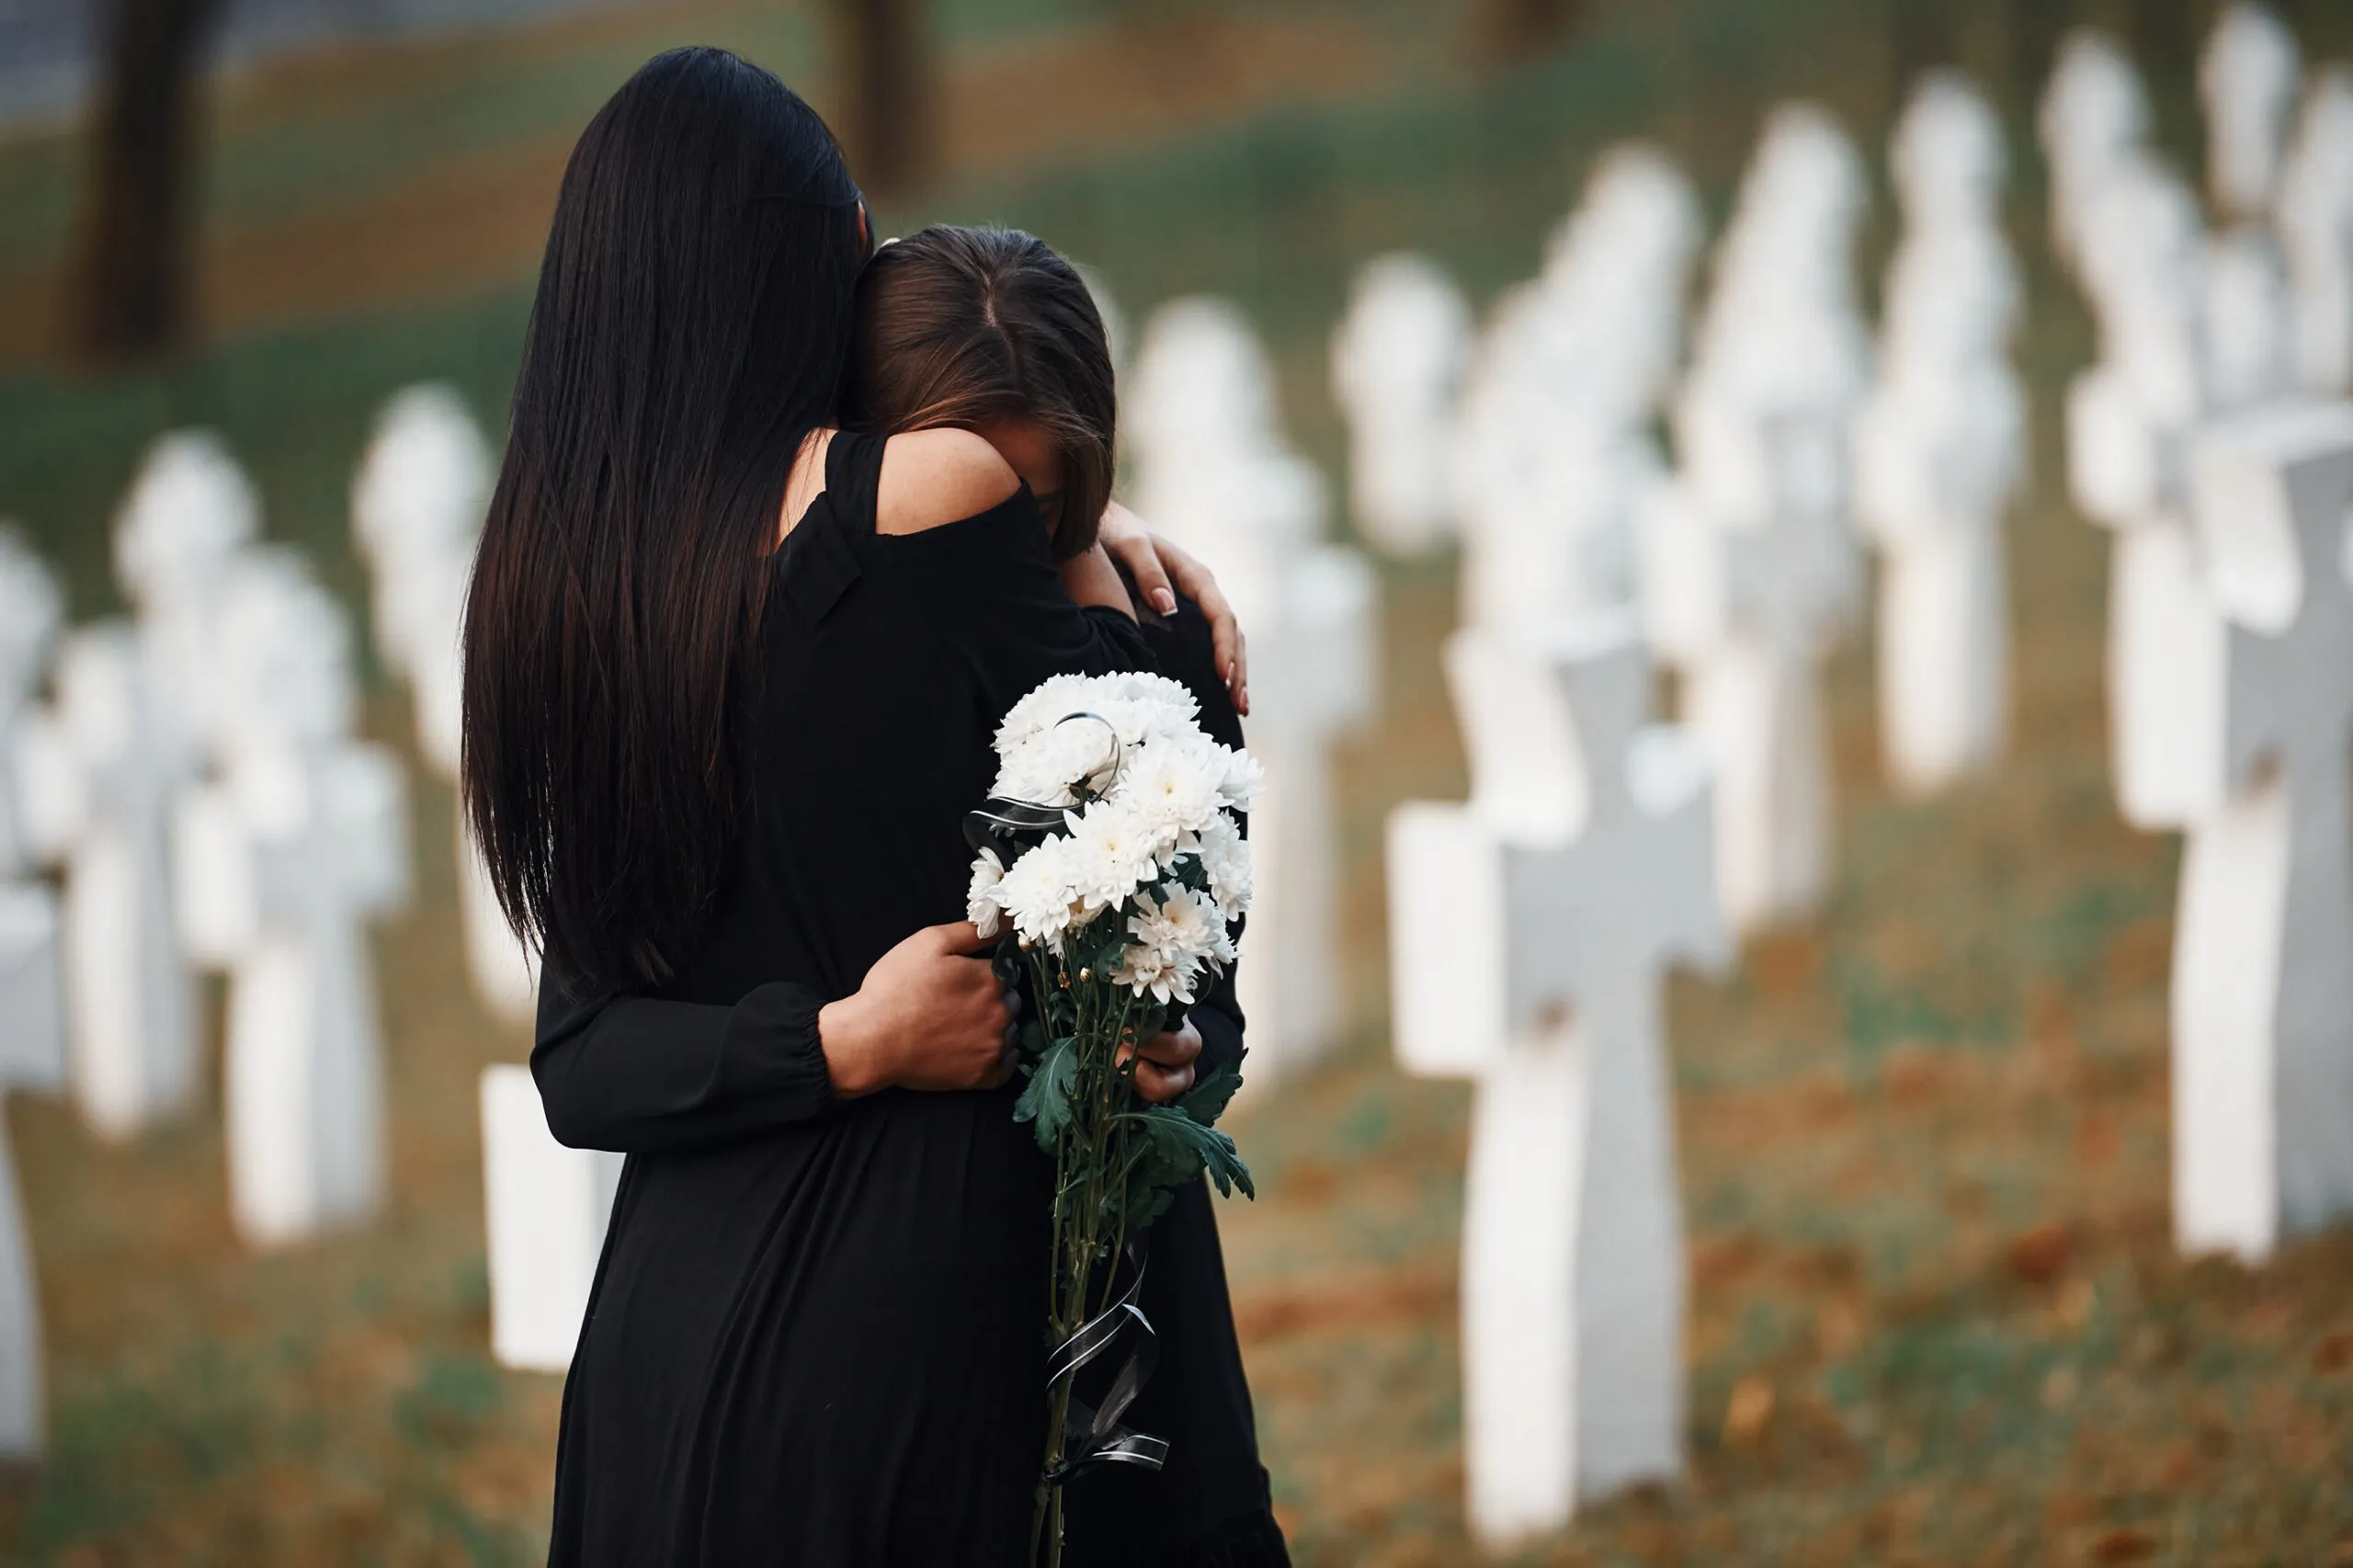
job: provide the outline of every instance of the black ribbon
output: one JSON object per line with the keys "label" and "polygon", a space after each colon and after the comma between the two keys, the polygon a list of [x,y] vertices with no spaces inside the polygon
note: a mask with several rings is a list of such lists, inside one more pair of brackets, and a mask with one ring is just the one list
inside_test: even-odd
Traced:
{"label": "black ribbon", "polygon": [[1132,1464],[1150,1471],[1161,1470],[1170,1447],[1166,1439],[1124,1428],[1119,1423],[1155,1369],[1158,1350],[1155,1331],[1138,1303],[1147,1259],[1141,1240],[1130,1241],[1123,1256],[1132,1271],[1125,1289],[1104,1311],[1086,1322],[1049,1355],[1046,1387],[1051,1400],[1057,1383],[1076,1374],[1124,1342],[1128,1349],[1099,1402],[1091,1404],[1073,1392],[1068,1401],[1062,1460],[1049,1468],[1044,1478],[1049,1485],[1062,1484],[1085,1469],[1102,1463]]}

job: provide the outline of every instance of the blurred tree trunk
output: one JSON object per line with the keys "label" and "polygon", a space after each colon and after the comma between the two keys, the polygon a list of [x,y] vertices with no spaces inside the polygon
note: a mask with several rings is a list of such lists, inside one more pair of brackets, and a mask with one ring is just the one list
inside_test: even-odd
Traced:
{"label": "blurred tree trunk", "polygon": [[116,361],[151,357],[169,350],[182,341],[188,327],[193,252],[191,180],[197,142],[194,100],[202,51],[221,0],[114,0],[104,19],[104,45],[74,275],[74,348],[86,358]]}
{"label": "blurred tree trunk", "polygon": [[1586,0],[1480,0],[1476,15],[1477,46],[1482,59],[1491,65],[1507,66],[1523,62],[1561,44],[1585,17]]}
{"label": "blurred tree trunk", "polygon": [[903,190],[920,181],[929,171],[932,153],[929,53],[924,0],[832,0],[847,109],[844,119],[845,141],[855,176],[864,187],[878,193]]}

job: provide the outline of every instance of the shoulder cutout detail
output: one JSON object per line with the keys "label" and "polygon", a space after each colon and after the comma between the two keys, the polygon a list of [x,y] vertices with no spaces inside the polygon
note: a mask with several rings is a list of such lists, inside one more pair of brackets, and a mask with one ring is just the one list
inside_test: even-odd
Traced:
{"label": "shoulder cutout detail", "polygon": [[894,435],[885,442],[878,483],[876,528],[884,535],[915,534],[978,516],[1004,503],[1020,490],[1020,481],[1010,465],[983,437],[961,429],[941,428]]}

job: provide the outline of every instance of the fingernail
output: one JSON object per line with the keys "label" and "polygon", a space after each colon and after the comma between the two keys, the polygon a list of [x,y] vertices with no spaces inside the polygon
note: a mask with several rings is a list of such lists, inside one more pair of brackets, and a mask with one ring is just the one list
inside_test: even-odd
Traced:
{"label": "fingernail", "polygon": [[1172,592],[1165,588],[1154,589],[1151,596],[1152,601],[1157,610],[1164,615],[1175,613],[1176,607],[1176,598]]}

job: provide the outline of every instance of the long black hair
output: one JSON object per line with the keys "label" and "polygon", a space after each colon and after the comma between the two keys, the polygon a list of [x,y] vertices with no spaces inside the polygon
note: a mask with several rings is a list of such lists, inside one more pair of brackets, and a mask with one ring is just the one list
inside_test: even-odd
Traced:
{"label": "long black hair", "polygon": [[655,56],[616,93],[585,130],[564,171],[515,391],[507,446],[479,550],[464,625],[462,795],[505,914],[567,990],[616,989],[658,982],[672,971],[712,903],[733,847],[738,795],[730,717],[755,658],[766,574],[794,456],[810,431],[832,421],[849,337],[853,285],[868,250],[860,200],[833,137],[817,114],[771,74],[722,51],[693,47]]}

